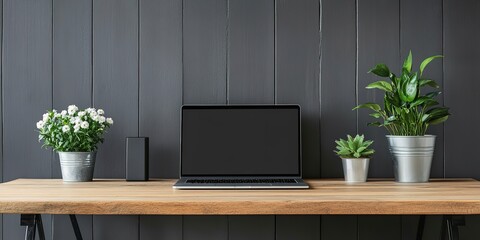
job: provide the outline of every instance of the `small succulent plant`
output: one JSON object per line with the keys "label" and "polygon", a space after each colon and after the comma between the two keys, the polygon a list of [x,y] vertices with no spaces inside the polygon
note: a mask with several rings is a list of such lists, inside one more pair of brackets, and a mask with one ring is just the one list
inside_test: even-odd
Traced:
{"label": "small succulent plant", "polygon": [[373,142],[372,140],[364,141],[364,135],[359,135],[357,134],[354,138],[347,134],[347,140],[342,139],[336,140],[337,145],[336,147],[337,151],[334,151],[337,155],[343,158],[367,158],[371,156],[375,151],[369,147]]}

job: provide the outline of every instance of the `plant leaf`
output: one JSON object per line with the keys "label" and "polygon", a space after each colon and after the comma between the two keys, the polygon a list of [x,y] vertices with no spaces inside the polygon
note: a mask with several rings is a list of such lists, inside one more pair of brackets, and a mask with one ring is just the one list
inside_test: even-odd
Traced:
{"label": "plant leaf", "polygon": [[418,88],[417,73],[415,73],[408,82],[404,85],[404,90],[403,88],[406,97],[404,101],[407,102],[412,102],[417,96],[418,92]]}
{"label": "plant leaf", "polygon": [[441,87],[433,80],[427,79],[420,79],[419,82],[419,86],[422,87],[426,85],[430,86],[431,87],[437,88]]}
{"label": "plant leaf", "polygon": [[447,120],[449,116],[447,115],[448,116],[444,116],[436,119],[432,119],[432,120],[428,122],[429,124],[434,125],[439,124]]}
{"label": "plant leaf", "polygon": [[403,65],[403,69],[408,70],[406,71],[411,72],[412,64],[412,54],[411,49],[409,53],[409,54],[405,60]]}
{"label": "plant leaf", "polygon": [[390,75],[390,71],[386,65],[384,64],[378,64],[367,73],[372,73],[378,76],[383,77],[389,77]]}
{"label": "plant leaf", "polygon": [[393,92],[393,89],[391,84],[387,82],[383,81],[378,81],[376,82],[371,83],[365,88],[369,89],[373,89],[375,88],[386,91],[387,92]]}
{"label": "plant leaf", "polygon": [[370,122],[372,123],[368,123],[367,126],[375,126],[379,127],[384,126],[379,122]]}
{"label": "plant leaf", "polygon": [[441,55],[434,55],[436,56],[432,56],[428,58],[424,59],[420,65],[420,76],[424,75],[423,74],[423,72],[426,66],[432,61],[437,58],[443,58],[443,56]]}
{"label": "plant leaf", "polygon": [[355,110],[361,108],[368,108],[377,112],[381,110],[381,108],[378,104],[374,103],[366,103],[364,104],[358,105],[358,106],[352,109],[353,110]]}

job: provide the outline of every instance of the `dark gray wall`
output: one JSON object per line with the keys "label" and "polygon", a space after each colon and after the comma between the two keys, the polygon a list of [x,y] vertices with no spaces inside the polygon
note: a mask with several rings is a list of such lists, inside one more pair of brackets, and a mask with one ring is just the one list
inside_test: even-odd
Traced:
{"label": "dark gray wall", "polygon": [[[0,0],[1,75],[0,179],[7,181],[20,177],[39,178],[60,178],[59,160],[52,152],[40,149],[35,130],[35,123],[44,111],[51,108],[63,109],[70,105],[103,107],[116,121],[99,152],[95,178],[125,178],[124,141],[126,136],[150,136],[151,176],[158,178],[178,178],[179,138],[179,108],[182,104],[221,103],[296,103],[302,106],[304,173],[307,178],[342,177],[341,162],[332,152],[334,139],[358,132],[374,139],[377,152],[371,164],[370,177],[393,177],[392,164],[387,152],[384,130],[365,126],[370,119],[365,111],[350,111],[357,103],[382,100],[381,92],[368,91],[363,88],[375,78],[365,72],[376,63],[384,62],[398,70],[403,59],[411,48],[416,62],[430,55],[444,54],[446,59],[431,64],[427,74],[442,84],[444,93],[439,100],[451,108],[452,118],[444,125],[431,128],[431,133],[438,134],[436,154],[431,177],[480,177],[475,138],[480,132],[476,124],[480,119],[476,106],[480,99],[476,92],[479,87],[476,71],[480,65],[480,2],[475,0],[182,0]],[[89,216],[80,216],[79,220],[85,239],[107,240],[191,239],[413,239],[418,218],[413,216]],[[48,239],[75,239],[66,216],[44,216]],[[4,240],[21,239],[24,231],[19,225],[19,215],[3,215],[0,233]],[[467,226],[460,229],[462,239],[474,239],[480,234],[478,217],[467,217]],[[439,239],[439,217],[428,217],[426,238]]]}

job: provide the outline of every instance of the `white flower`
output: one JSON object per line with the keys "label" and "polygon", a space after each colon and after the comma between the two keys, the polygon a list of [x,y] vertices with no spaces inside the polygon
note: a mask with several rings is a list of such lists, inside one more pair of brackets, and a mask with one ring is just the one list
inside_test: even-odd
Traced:
{"label": "white flower", "polygon": [[96,111],[92,111],[90,112],[90,116],[93,120],[94,117],[98,115]]}
{"label": "white flower", "polygon": [[92,120],[97,121],[98,121],[99,116],[97,115],[96,115],[92,117]]}
{"label": "white flower", "polygon": [[52,110],[53,113],[57,113],[57,110],[55,109]]}
{"label": "white flower", "polygon": [[103,109],[99,109],[98,108],[97,113],[100,115],[104,114],[104,110]]}
{"label": "white flower", "polygon": [[80,124],[81,128],[86,129],[89,127],[89,123],[86,121],[85,121]]}
{"label": "white flower", "polygon": [[70,131],[70,127],[68,125],[64,125],[62,128],[62,130],[64,133]]}
{"label": "white flower", "polygon": [[79,117],[82,117],[86,114],[85,111],[79,111],[78,114]]}
{"label": "white flower", "polygon": [[107,118],[106,121],[108,124],[113,124],[113,119],[111,118]]}
{"label": "white flower", "polygon": [[74,121],[74,122],[76,125],[80,125],[82,122],[82,120],[78,117],[76,117]]}
{"label": "white flower", "polygon": [[45,123],[43,123],[45,122],[41,120],[37,122],[36,125],[38,129],[42,129],[43,128]]}
{"label": "white flower", "polygon": [[62,117],[65,117],[67,115],[67,111],[66,110],[62,110],[60,114],[61,114]]}
{"label": "white flower", "polygon": [[96,111],[95,108],[88,108],[85,110],[87,113],[91,113],[92,111]]}
{"label": "white flower", "polygon": [[98,122],[100,123],[104,123],[106,120],[107,119],[103,116],[99,116],[98,118]]}
{"label": "white flower", "polygon": [[77,123],[74,127],[74,132],[78,132],[79,131],[81,126],[78,124]]}
{"label": "white flower", "polygon": [[49,113],[45,113],[44,115],[43,113],[43,122],[45,122],[49,120]]}
{"label": "white flower", "polygon": [[55,112],[54,117],[57,118],[61,117],[61,114],[60,113],[56,113]]}
{"label": "white flower", "polygon": [[78,107],[75,105],[69,105],[68,108],[68,112],[71,116],[72,115],[77,111],[78,111]]}

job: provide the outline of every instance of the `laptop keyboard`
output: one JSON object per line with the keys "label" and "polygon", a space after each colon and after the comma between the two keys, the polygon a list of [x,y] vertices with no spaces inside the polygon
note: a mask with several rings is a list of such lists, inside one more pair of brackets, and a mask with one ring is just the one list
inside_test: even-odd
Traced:
{"label": "laptop keyboard", "polygon": [[187,183],[196,184],[213,184],[224,183],[231,184],[229,183],[236,184],[244,183],[248,184],[251,183],[255,184],[259,183],[260,184],[266,183],[264,184],[281,183],[295,183],[297,182],[293,179],[189,179],[185,182]]}

